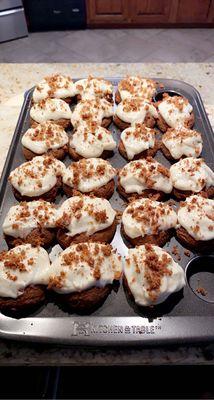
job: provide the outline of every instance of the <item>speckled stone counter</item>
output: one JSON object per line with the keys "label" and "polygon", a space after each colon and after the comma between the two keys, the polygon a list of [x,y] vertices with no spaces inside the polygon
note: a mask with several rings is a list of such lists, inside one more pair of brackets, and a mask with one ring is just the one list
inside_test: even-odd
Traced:
{"label": "speckled stone counter", "polygon": [[[142,64],[137,64],[0,64],[0,174],[2,170],[23,100],[23,93],[30,88],[44,76],[54,72],[59,72],[68,74],[74,78],[84,77],[90,74],[98,76],[113,77],[121,77],[128,74],[139,74],[144,76],[169,78],[182,80],[192,85],[200,92],[212,125],[214,127],[214,93],[211,89],[214,81],[214,64]],[[64,365],[140,365],[181,364],[214,364],[214,343],[191,346],[168,346],[152,348],[126,348],[91,348],[63,347],[45,344],[29,343],[23,343],[4,340],[0,340],[0,365],[53,365],[57,366]]]}

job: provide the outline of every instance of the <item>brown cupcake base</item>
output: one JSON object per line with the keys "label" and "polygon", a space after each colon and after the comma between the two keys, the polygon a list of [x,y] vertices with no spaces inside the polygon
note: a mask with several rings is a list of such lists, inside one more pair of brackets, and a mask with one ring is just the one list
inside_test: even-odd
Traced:
{"label": "brown cupcake base", "polygon": [[[73,160],[78,161],[81,159],[86,158],[80,155],[69,145],[69,146],[68,150],[69,154]],[[109,150],[104,150],[102,154],[98,157],[100,158],[105,159],[107,159],[113,156],[114,152]]]}
{"label": "brown cupcake base", "polygon": [[206,189],[204,189],[200,192],[194,193],[196,192],[190,191],[184,191],[174,188],[173,189],[172,193],[176,198],[176,199],[180,200],[184,200],[188,197],[195,194],[200,195],[202,195],[207,198],[214,198],[214,186],[211,187]]}
{"label": "brown cupcake base", "polygon": [[89,235],[85,233],[78,234],[74,236],[69,236],[68,233],[67,235],[68,231],[67,229],[62,229],[60,228],[57,233],[57,240],[61,247],[64,249],[68,247],[72,244],[87,242],[93,242],[110,243],[114,237],[117,226],[117,224],[116,219],[115,219],[112,224],[112,225],[107,228],[100,231],[98,231],[91,235]]}
{"label": "brown cupcake base", "polygon": [[[117,115],[114,115],[113,120],[113,121],[117,127],[121,130],[123,130],[130,127],[131,125],[132,124],[121,120]],[[154,117],[151,116],[147,114],[144,120],[144,125],[149,128],[153,128],[154,127],[156,122],[154,118]]]}
{"label": "brown cupcake base", "polygon": [[[52,122],[64,128],[65,129],[70,127],[71,125],[70,119],[60,119],[56,120],[49,120]],[[33,128],[35,128],[41,123],[37,122],[31,118],[30,119],[30,126]]]}
{"label": "brown cupcake base", "polygon": [[34,196],[30,197],[29,196],[21,195],[19,191],[17,190],[12,186],[12,188],[15,198],[19,201],[30,201],[43,199],[49,202],[54,202],[55,199],[61,187],[62,183],[62,180],[59,176],[55,185],[52,189],[45,193],[38,196]]}
{"label": "brown cupcake base", "polygon": [[[113,179],[106,184],[101,187],[93,190],[93,191],[85,193],[83,193],[81,194],[93,195],[100,198],[104,198],[108,199],[112,196],[114,192],[114,188],[115,184]],[[81,193],[78,189],[72,188],[66,184],[63,184],[63,190],[68,197],[72,197],[78,194],[79,193]]]}
{"label": "brown cupcake base", "polygon": [[191,249],[192,250],[201,253],[199,252],[209,251],[213,251],[214,245],[214,239],[206,241],[198,240],[195,239],[189,234],[185,228],[181,227],[179,227],[176,231],[176,235],[178,240],[186,247]]}
{"label": "brown cupcake base", "polygon": [[135,238],[130,238],[125,232],[123,224],[121,224],[121,234],[133,247],[146,244],[152,244],[162,247],[170,240],[174,233],[174,229],[169,229],[166,231],[161,231],[156,235],[146,235],[143,237],[140,236]]}
{"label": "brown cupcake base", "polygon": [[153,200],[160,201],[167,199],[167,195],[164,192],[158,191],[151,189],[145,189],[142,194],[139,194],[135,192],[131,193],[126,193],[124,188],[121,185],[119,180],[118,183],[117,189],[120,195],[126,199],[128,200],[144,198],[149,198]]}
{"label": "brown cupcake base", "polygon": [[123,158],[124,158],[129,161],[131,161],[145,158],[150,157],[154,157],[154,156],[157,152],[159,149],[160,145],[158,140],[155,140],[155,143],[153,148],[150,148],[139,153],[134,156],[131,160],[128,158],[126,150],[124,145],[122,141],[120,139],[118,149]]}
{"label": "brown cupcake base", "polygon": [[35,228],[24,238],[15,238],[9,235],[4,235],[5,240],[9,248],[11,248],[24,244],[30,244],[33,246],[41,246],[46,248],[50,246],[54,241],[55,237],[55,230],[53,229],[41,228]]}
{"label": "brown cupcake base", "polygon": [[[170,128],[171,128],[165,121],[162,116],[158,113],[157,125],[160,130],[164,133]],[[185,127],[189,129],[190,129],[194,126],[195,120],[193,112],[192,112],[188,120],[186,120]]]}
{"label": "brown cupcake base", "polygon": [[[162,152],[167,159],[172,162],[174,162],[178,161],[178,159],[174,159],[171,154],[169,150],[167,148],[162,142],[160,148]],[[180,157],[183,158],[185,157]]]}
{"label": "brown cupcake base", "polygon": [[116,93],[115,94],[115,103],[118,104],[122,101],[119,90],[117,89]]}
{"label": "brown cupcake base", "polygon": [[24,290],[23,294],[22,294],[15,299],[12,298],[0,297],[0,311],[13,314],[13,313],[24,312],[22,311],[27,311],[29,312],[37,307],[40,307],[44,302],[46,297],[45,293],[45,287],[41,285],[30,285]]}
{"label": "brown cupcake base", "polygon": [[43,155],[47,155],[55,157],[56,159],[63,160],[65,157],[68,151],[68,147],[69,146],[65,145],[64,146],[57,149],[51,149],[46,152],[47,153],[38,154],[23,146],[22,147],[23,154],[26,160],[32,160],[34,157]]}

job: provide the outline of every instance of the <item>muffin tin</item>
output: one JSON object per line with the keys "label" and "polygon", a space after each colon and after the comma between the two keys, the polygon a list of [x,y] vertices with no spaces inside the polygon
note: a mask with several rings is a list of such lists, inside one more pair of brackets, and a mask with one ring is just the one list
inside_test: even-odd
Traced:
{"label": "muffin tin", "polygon": [[[137,306],[127,297],[121,284],[117,292],[113,292],[99,309],[91,315],[81,316],[64,312],[51,301],[35,314],[26,318],[16,319],[0,314],[0,337],[21,340],[66,344],[87,345],[159,345],[165,343],[182,343],[214,340],[214,256],[210,255],[185,254],[186,250],[173,237],[170,242],[164,247],[185,270],[186,274],[186,285],[183,291],[171,295],[164,303],[154,307],[148,311]],[[25,161],[21,149],[21,136],[29,127],[29,113],[33,88],[26,92],[23,105],[7,157],[0,183],[0,227],[3,222],[9,208],[16,203],[12,190],[7,181],[10,171]],[[158,89],[154,100],[158,100],[163,92],[168,92],[172,95],[176,94],[185,96],[193,106],[195,117],[195,123],[194,128],[202,133],[204,143],[202,156],[212,169],[214,162],[213,152],[214,144],[213,133],[199,93],[191,86],[178,80],[158,79],[158,81],[164,85],[164,89]],[[112,244],[122,256],[127,254],[128,249],[120,234],[119,224]],[[125,202],[116,191],[109,201],[116,210],[121,211],[125,209]],[[108,160],[115,168],[120,168],[127,163],[116,150],[114,156]],[[159,150],[154,158],[167,167],[171,165]],[[120,131],[112,124],[110,129],[118,143],[120,136]],[[0,251],[7,248],[1,230],[1,236]],[[172,254],[174,245],[176,245],[181,259]],[[120,79],[109,79],[114,86],[115,90]],[[60,203],[67,198],[62,195],[57,197],[56,203]],[[72,160],[67,156],[64,162],[67,166]],[[201,288],[205,290],[197,290]]]}

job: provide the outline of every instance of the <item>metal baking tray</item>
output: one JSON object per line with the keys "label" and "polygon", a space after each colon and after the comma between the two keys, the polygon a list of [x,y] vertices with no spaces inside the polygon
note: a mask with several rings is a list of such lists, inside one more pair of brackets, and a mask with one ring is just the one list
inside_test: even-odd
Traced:
{"label": "metal baking tray", "polygon": [[[166,302],[146,312],[132,303],[126,296],[122,283],[117,293],[113,292],[99,309],[91,315],[81,316],[64,312],[58,306],[51,302],[39,309],[37,313],[26,318],[16,319],[0,314],[0,337],[4,338],[29,341],[78,345],[155,345],[204,341],[210,341],[214,339],[214,291],[214,259],[204,255],[200,260],[198,272],[198,262],[196,268],[190,261],[197,256],[191,252],[188,258],[184,253],[185,249],[174,238],[164,247],[171,255],[173,246],[177,244],[181,258],[179,262],[187,272],[187,284],[183,291],[170,296]],[[25,92],[25,98],[4,167],[0,183],[0,227],[8,210],[16,201],[7,180],[10,171],[25,161],[21,149],[21,136],[29,128],[29,113],[33,88]],[[200,96],[196,89],[188,84],[177,80],[157,79],[164,87],[164,91],[172,90],[188,98],[193,107],[195,116],[195,128],[202,133],[204,144],[202,155],[209,166],[213,168],[213,149],[214,142],[213,133]],[[116,234],[112,244],[122,256],[126,255],[128,249],[120,235],[120,226],[118,226]],[[113,207],[118,210],[124,210],[125,204],[116,191],[110,201]],[[117,151],[109,161],[117,168],[121,168],[126,162]],[[194,285],[199,282],[206,285],[208,296],[203,296],[197,293]],[[159,151],[154,158],[167,166],[171,165]],[[116,140],[120,138],[120,131],[112,124],[111,129]],[[7,248],[1,232],[0,250]],[[115,90],[120,79],[109,79],[113,83]],[[63,195],[57,197],[56,203],[63,201]],[[72,161],[67,157],[65,162],[66,166]]]}

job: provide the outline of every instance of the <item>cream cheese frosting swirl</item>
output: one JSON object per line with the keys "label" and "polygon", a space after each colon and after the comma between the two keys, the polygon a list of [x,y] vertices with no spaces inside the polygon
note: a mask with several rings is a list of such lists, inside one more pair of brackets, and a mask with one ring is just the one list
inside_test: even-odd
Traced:
{"label": "cream cheese frosting swirl", "polygon": [[56,121],[62,119],[70,119],[71,117],[71,111],[69,105],[64,101],[60,99],[52,98],[47,98],[47,99],[39,101],[38,103],[33,104],[30,110],[30,117],[35,121],[38,123],[42,123],[51,120]]}
{"label": "cream cheese frosting swirl", "polygon": [[110,151],[114,150],[116,147],[116,143],[113,138],[112,133],[103,127],[91,124],[91,125],[79,125],[72,135],[69,143],[70,147],[74,149],[81,157],[87,158],[100,157],[105,150]]}
{"label": "cream cheese frosting swirl", "polygon": [[158,105],[158,109],[162,117],[167,124],[168,125],[173,128],[182,127],[186,125],[188,121],[193,110],[192,106],[186,98],[179,96],[174,96],[172,97],[168,95],[165,95],[163,99]]}
{"label": "cream cheese frosting swirl", "polygon": [[49,287],[55,291],[63,294],[75,292],[80,292],[96,286],[97,287],[104,287],[108,284],[112,284],[114,280],[119,280],[122,273],[122,267],[121,258],[111,246],[104,244],[87,242],[74,245],[72,245],[62,252],[60,254],[54,261],[51,266],[51,274],[49,282]]}
{"label": "cream cheese frosting swirl", "polygon": [[184,127],[180,127],[182,128],[174,129],[172,128],[167,130],[167,131],[162,137],[162,141],[164,145],[169,151],[171,155],[174,159],[179,159],[183,156],[190,157],[199,157],[201,153],[203,143],[201,134],[195,130],[188,129]]}
{"label": "cream cheese frosting swirl", "polygon": [[198,159],[190,157],[182,159],[170,167],[170,173],[172,184],[176,189],[187,191],[190,190],[194,192],[199,192],[205,188],[208,188],[214,185],[214,173],[207,165],[202,158]]}
{"label": "cream cheese frosting swirl", "polygon": [[30,285],[47,285],[49,281],[50,267],[49,256],[45,249],[41,247],[34,247],[29,244],[25,244],[16,247],[8,251],[4,251],[0,253],[0,297],[16,298],[22,294],[25,288],[26,288]]}
{"label": "cream cheese frosting swirl", "polygon": [[44,154],[49,150],[58,149],[62,147],[68,143],[68,136],[62,127],[49,121],[40,124],[35,128],[30,128],[26,131],[22,137],[21,141],[23,146],[28,149],[37,154]]}
{"label": "cream cheese frosting swirl", "polygon": [[64,164],[60,161],[52,157],[45,155],[47,156],[38,156],[34,157],[31,161],[26,162],[22,164],[10,173],[9,180],[12,185],[22,196],[26,196],[30,197],[39,196],[49,191],[55,186],[57,182],[57,178],[62,176],[66,169]]}
{"label": "cream cheese frosting swirl", "polygon": [[116,109],[116,116],[126,123],[142,122],[143,123],[147,115],[149,115],[157,119],[158,115],[158,114],[156,109],[154,105],[150,102],[142,98],[135,96],[137,97],[131,97],[124,100],[120,102]]}
{"label": "cream cheese frosting swirl", "polygon": [[123,213],[122,218],[122,222],[125,233],[132,239],[139,237],[143,237],[147,235],[157,235],[161,231],[166,231],[177,226],[177,217],[176,213],[172,207],[168,204],[147,199],[143,198],[132,202],[127,206]]}
{"label": "cream cheese frosting swirl", "polygon": [[118,89],[121,99],[124,100],[128,98],[138,96],[146,99],[151,100],[154,95],[155,94],[157,85],[156,82],[150,79],[146,79],[138,76],[129,76],[124,79],[120,81],[118,85]]}
{"label": "cream cheese frosting swirl", "polygon": [[75,87],[76,93],[81,95],[81,99],[86,100],[84,99],[104,98],[109,101],[112,101],[113,93],[113,85],[108,81],[104,79],[100,78],[96,78],[89,76],[88,78],[79,80],[75,82]]}
{"label": "cream cheese frosting swirl", "polygon": [[172,190],[172,185],[168,169],[155,160],[150,157],[146,159],[132,161],[127,164],[120,170],[119,175],[119,183],[124,189],[126,193],[133,193],[142,194],[145,189],[151,189],[164,192],[165,193],[170,193]]}
{"label": "cream cheese frosting swirl", "polygon": [[189,234],[191,236],[196,240],[205,241],[214,239],[214,200],[205,198],[198,195],[194,195],[187,198],[184,202],[180,202],[180,207],[178,211],[178,222]]}
{"label": "cream cheese frosting swirl", "polygon": [[116,171],[111,165],[108,161],[102,159],[96,158],[91,158],[87,159],[81,159],[80,161],[72,163],[66,170],[63,176],[63,183],[75,189],[85,193],[92,191],[107,184],[111,180],[115,177]]}
{"label": "cream cheese frosting swirl", "polygon": [[84,124],[85,125],[93,123],[97,125],[101,126],[104,118],[109,118],[113,116],[113,108],[111,104],[106,100],[105,99],[101,99],[95,98],[97,99],[92,99],[82,100],[77,104],[71,116],[71,122],[73,127],[76,128],[80,125]]}
{"label": "cream cheese frosting swirl", "polygon": [[128,159],[131,160],[138,154],[144,151],[154,147],[155,143],[155,130],[147,127],[143,124],[141,123],[135,122],[132,126],[122,131],[121,136],[121,140],[125,148]]}
{"label": "cream cheese frosting swirl", "polygon": [[107,228],[113,224],[116,214],[116,213],[111,206],[108,200],[95,197],[85,196],[75,196],[66,200],[61,206],[58,211],[57,226],[64,228],[68,230],[67,234],[72,237],[78,234],[85,233],[91,235],[97,232]]}
{"label": "cream cheese frosting swirl", "polygon": [[56,228],[56,221],[57,217],[56,213],[56,209],[54,205],[48,202],[41,200],[37,201],[27,202],[22,202],[18,204],[11,207],[8,212],[3,223],[2,227],[4,234],[17,238],[26,238],[30,233],[33,229],[40,228]]}
{"label": "cream cheese frosting swirl", "polygon": [[180,265],[174,261],[172,257],[165,251],[161,248],[157,246],[149,244],[146,244],[129,250],[125,261],[124,272],[129,288],[134,298],[136,304],[140,306],[150,306],[159,304],[165,301],[171,294],[180,290],[185,286],[185,276],[184,271]]}
{"label": "cream cheese frosting swirl", "polygon": [[76,89],[75,85],[70,77],[59,74],[53,74],[55,75],[48,76],[44,78],[41,82],[37,84],[33,92],[33,100],[34,102],[38,102],[41,100],[48,98],[56,98],[63,99],[71,97],[74,97],[76,94]]}

